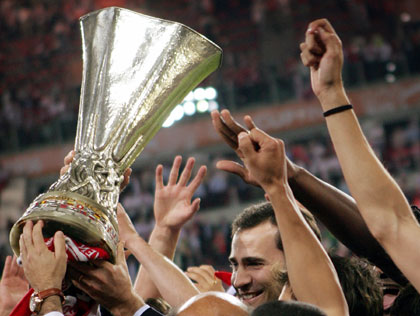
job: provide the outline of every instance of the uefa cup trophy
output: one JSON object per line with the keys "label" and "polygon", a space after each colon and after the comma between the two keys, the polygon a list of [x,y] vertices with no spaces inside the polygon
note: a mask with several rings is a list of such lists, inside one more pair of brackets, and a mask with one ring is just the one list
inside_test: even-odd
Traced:
{"label": "uefa cup trophy", "polygon": [[111,262],[115,259],[118,240],[118,231],[116,211],[124,171],[129,167],[162,125],[174,107],[197,85],[220,66],[222,53],[219,47],[195,31],[181,24],[144,15],[120,8],[111,7],[85,15],[80,19],[83,55],[83,72],[74,159],[69,168],[45,193],[38,196],[15,224],[10,233],[10,241],[13,251],[19,256],[19,238],[26,221],[44,220],[44,237],[51,237],[58,229],[73,239],[86,245],[100,247],[108,252]]}

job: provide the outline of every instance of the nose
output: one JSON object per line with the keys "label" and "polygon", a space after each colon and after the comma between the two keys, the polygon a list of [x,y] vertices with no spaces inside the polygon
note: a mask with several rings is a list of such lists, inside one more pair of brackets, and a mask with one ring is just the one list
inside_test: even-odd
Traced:
{"label": "nose", "polygon": [[251,275],[244,269],[242,268],[238,268],[238,270],[233,273],[232,276],[232,285],[237,289],[246,287],[250,285],[252,281]]}

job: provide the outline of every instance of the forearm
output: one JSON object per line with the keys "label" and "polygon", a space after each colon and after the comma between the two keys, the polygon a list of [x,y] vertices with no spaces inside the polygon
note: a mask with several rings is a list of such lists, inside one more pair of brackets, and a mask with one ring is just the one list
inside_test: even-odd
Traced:
{"label": "forearm", "polygon": [[290,186],[296,199],[321,221],[334,235],[337,238],[353,252],[360,256],[365,257],[384,271],[387,275],[400,284],[405,285],[407,281],[386,252],[370,232],[359,212],[356,203],[352,197],[316,177],[303,168],[296,167],[292,176],[288,180]]}
{"label": "forearm", "polygon": [[[274,209],[282,240],[284,249],[289,279],[294,293],[298,300],[317,305],[328,313],[328,315],[347,315],[347,305],[336,274],[333,266],[326,252],[302,216],[295,201],[290,187],[281,184],[265,189],[269,196]],[[321,286],[322,291],[318,291]],[[304,275],[301,271],[305,271]]]}
{"label": "forearm", "polygon": [[112,315],[117,316],[130,316],[135,314],[141,307],[145,305],[145,304],[142,298],[133,293],[130,298],[129,302],[124,302],[124,304],[122,304],[111,309],[111,311]]}
{"label": "forearm", "polygon": [[162,296],[170,305],[174,307],[182,305],[186,300],[199,293],[193,284],[186,276],[173,262],[166,258],[151,247],[139,236],[136,241],[136,247],[132,251],[133,254],[147,272],[148,276]]}
{"label": "forearm", "polygon": [[[173,230],[162,228],[156,226],[153,230],[149,239],[149,245],[156,251],[160,253],[168,258],[172,260],[174,256],[179,235],[179,230]],[[147,270],[140,267],[134,286],[135,290],[140,296],[146,299],[149,298],[155,298],[161,296],[157,288],[149,276]]]}
{"label": "forearm", "polygon": [[[375,155],[372,149],[365,138],[353,110],[349,110],[341,113],[329,116],[326,120],[328,129],[338,157],[345,179],[350,190],[357,203],[362,216],[370,230],[375,237],[380,239],[392,236],[391,232],[397,230],[398,224],[401,218],[413,217],[407,201],[399,187],[382,165]],[[338,90],[329,93],[328,95],[319,97],[323,110],[325,111],[342,104],[348,104],[349,100],[343,91]]]}

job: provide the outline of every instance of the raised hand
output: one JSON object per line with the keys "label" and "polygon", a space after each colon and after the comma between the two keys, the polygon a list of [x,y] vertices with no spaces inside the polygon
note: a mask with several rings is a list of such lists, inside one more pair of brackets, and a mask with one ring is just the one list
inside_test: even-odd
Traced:
{"label": "raised hand", "polygon": [[[238,136],[242,131],[247,133],[255,127],[255,125],[250,116],[245,116],[244,121],[246,128],[235,121],[228,110],[222,110],[220,113],[216,110],[211,113],[214,128],[230,147],[234,149],[240,159],[243,160],[243,155],[238,147]],[[223,160],[217,162],[216,167],[221,170],[239,175],[246,183],[259,187],[261,186],[245,166],[233,161]],[[295,176],[298,167],[286,157],[287,169],[287,174],[289,179]],[[258,150],[258,145],[254,141],[253,145]]]}
{"label": "raised hand", "polygon": [[[250,131],[249,133],[241,132],[238,136],[239,143],[238,150],[242,153],[245,166],[260,185],[265,189],[276,182],[287,182],[287,166],[283,141],[270,136],[258,128],[252,123],[254,127]],[[247,115],[244,120],[252,122],[252,119]]]}
{"label": "raised hand", "polygon": [[[315,94],[319,98],[331,98],[332,92],[337,92],[344,93],[344,89],[342,79],[343,54],[341,41],[330,23],[325,19],[321,19],[311,22],[306,33],[305,42],[300,44],[302,61],[305,66],[310,67],[312,88]],[[335,103],[331,100],[330,102]]]}
{"label": "raised hand", "polygon": [[179,171],[182,160],[182,156],[176,156],[170,173],[167,185],[163,185],[163,166],[159,164],[156,170],[156,184],[154,210],[156,225],[162,228],[174,230],[178,230],[198,211],[200,203],[200,199],[196,198],[191,203],[194,193],[202,182],[206,173],[206,166],[201,166],[192,181],[188,184],[195,162],[194,158],[189,158],[183,171],[178,179]]}
{"label": "raised hand", "polygon": [[[211,112],[212,122],[215,129],[226,143],[235,151],[239,158],[243,159],[242,153],[238,149],[238,137],[239,133],[244,132],[248,132],[248,129],[245,128],[233,119],[233,118],[228,110],[222,110],[220,113],[216,110]],[[222,160],[217,162],[216,167],[221,170],[228,172],[233,173],[239,176],[247,183],[259,187],[259,183],[254,179],[245,166],[233,161],[226,160]],[[250,130],[253,126],[246,125]],[[247,124],[250,122],[244,122]]]}
{"label": "raised hand", "polygon": [[2,277],[0,281],[0,316],[8,316],[17,303],[20,301],[27,292],[29,288],[29,284],[25,277],[23,268],[18,265],[16,256],[8,256],[7,255],[2,274]]}

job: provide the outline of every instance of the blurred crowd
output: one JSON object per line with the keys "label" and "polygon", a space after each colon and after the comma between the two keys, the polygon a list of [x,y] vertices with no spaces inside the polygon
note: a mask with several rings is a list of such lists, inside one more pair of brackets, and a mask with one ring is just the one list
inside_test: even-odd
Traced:
{"label": "blurred crowd", "polygon": [[215,86],[219,93],[218,102],[221,107],[233,109],[249,105],[276,103],[294,98],[303,99],[311,96],[308,72],[299,61],[299,43],[303,41],[303,35],[308,21],[321,16],[328,18],[336,27],[345,44],[344,49],[346,61],[343,75],[348,87],[379,81],[393,82],[404,76],[420,72],[420,62],[416,56],[420,50],[420,26],[393,1],[342,1],[328,0],[321,3],[310,1],[269,0],[227,1],[208,0],[204,1],[91,0],[81,1],[21,1],[3,0],[0,5],[0,17],[3,22],[0,32],[0,126],[0,152],[11,152],[31,147],[70,141],[74,138],[76,125],[81,76],[81,54],[78,18],[91,11],[112,5],[124,7],[148,14],[182,22],[204,34],[224,49],[224,62],[221,69],[203,84]]}

